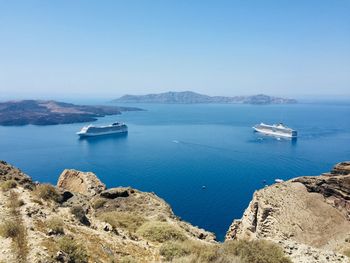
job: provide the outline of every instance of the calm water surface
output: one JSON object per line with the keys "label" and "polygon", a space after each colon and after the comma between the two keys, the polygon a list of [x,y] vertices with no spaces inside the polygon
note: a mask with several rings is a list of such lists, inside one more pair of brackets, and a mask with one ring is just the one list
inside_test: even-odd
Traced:
{"label": "calm water surface", "polygon": [[[148,110],[141,112],[129,112],[119,116],[111,116],[100,119],[97,123],[109,123],[116,120],[125,121],[129,126],[129,134],[125,136],[112,136],[79,140],[75,134],[84,124],[48,126],[0,127],[0,158],[7,161],[20,168],[38,181],[55,183],[61,171],[67,167],[87,171],[93,171],[108,187],[117,186],[130,186],[145,191],[152,191],[170,203],[175,213],[185,220],[216,233],[218,238],[222,239],[232,220],[241,217],[255,190],[264,186],[263,181],[270,185],[276,178],[287,179],[302,175],[316,175],[329,170],[337,162],[350,159],[350,105],[331,105],[309,104],[269,106],[234,105],[153,105],[140,104],[134,105]],[[253,133],[251,126],[262,121],[268,123],[273,123],[281,121],[298,130],[300,135],[297,141],[286,140],[263,136]]]}

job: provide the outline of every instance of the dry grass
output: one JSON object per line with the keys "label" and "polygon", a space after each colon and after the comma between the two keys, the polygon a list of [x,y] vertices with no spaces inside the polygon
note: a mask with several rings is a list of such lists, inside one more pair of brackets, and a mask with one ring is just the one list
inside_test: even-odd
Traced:
{"label": "dry grass", "polygon": [[43,205],[43,202],[41,200],[37,199],[31,199],[31,201],[39,205]]}
{"label": "dry grass", "polygon": [[17,262],[27,262],[26,258],[28,251],[26,235],[26,230],[23,225],[22,223],[17,220],[13,220],[15,221],[6,221],[2,224],[0,226],[0,235],[1,235],[6,238],[11,238],[13,242],[12,241],[13,248],[16,253],[17,257]]}
{"label": "dry grass", "polygon": [[144,224],[138,229],[136,233],[140,235],[150,241],[158,242],[175,241],[183,241],[187,239],[182,230],[177,227],[165,222],[153,221],[152,222],[148,222]]}
{"label": "dry grass", "polygon": [[123,257],[117,262],[122,263],[137,263],[138,261],[132,257],[130,256],[125,256]]}
{"label": "dry grass", "polygon": [[136,231],[140,226],[146,222],[146,220],[142,217],[138,215],[132,213],[118,212],[114,211],[112,212],[106,212],[99,215],[99,219],[105,222],[110,224],[114,229],[120,228],[125,229],[132,233],[136,232]]}
{"label": "dry grass", "polygon": [[18,194],[12,191],[11,190],[7,205],[10,210],[11,215],[13,219],[6,221],[0,225],[0,234],[5,237],[12,239],[12,245],[15,252],[17,256],[17,262],[27,262],[26,259],[28,252],[27,237],[27,233],[25,228],[23,224],[22,218],[20,212],[18,208],[25,203],[18,198]]}
{"label": "dry grass", "polygon": [[53,201],[58,202],[61,200],[61,196],[58,192],[55,187],[49,184],[39,184],[41,185],[37,185],[34,191],[34,193],[38,198],[49,201]]}
{"label": "dry grass", "polygon": [[9,190],[17,187],[17,182],[14,180],[8,180],[3,182],[2,182],[0,186],[1,190],[5,192]]}
{"label": "dry grass", "polygon": [[224,253],[229,255],[232,254],[241,258],[242,262],[247,263],[291,263],[291,260],[285,256],[281,248],[277,245],[271,242],[264,240],[258,240],[249,242],[249,241],[242,240],[240,241],[232,241],[224,243],[223,247]]}
{"label": "dry grass", "polygon": [[103,207],[106,202],[106,200],[101,198],[96,199],[92,204],[92,206],[94,209],[98,209],[102,207]]}
{"label": "dry grass", "polygon": [[0,235],[4,237],[5,238],[14,238],[19,235],[21,230],[19,225],[14,221],[12,220],[7,220],[9,221],[4,221],[0,226]]}
{"label": "dry grass", "polygon": [[68,262],[73,263],[84,263],[88,262],[88,256],[85,248],[79,243],[72,238],[71,237],[67,237],[65,236],[60,239],[58,243],[59,249],[63,252],[68,256]]}
{"label": "dry grass", "polygon": [[170,261],[176,258],[184,257],[190,254],[191,254],[191,250],[186,245],[184,242],[171,241],[165,243],[161,246],[159,251],[161,256],[162,256],[166,259],[164,260]]}
{"label": "dry grass", "polygon": [[165,242],[160,248],[160,255],[162,255],[166,261],[186,263],[194,263],[198,262],[205,263],[218,263],[216,262],[225,263],[291,263],[291,261],[283,255],[282,249],[275,244],[267,241],[254,241],[250,242],[246,241],[232,241],[221,244],[204,244],[206,243],[190,240],[183,241],[185,242],[175,241]]}
{"label": "dry grass", "polygon": [[346,256],[350,258],[350,249],[345,249],[342,253]]}
{"label": "dry grass", "polygon": [[64,233],[64,225],[63,220],[57,217],[54,217],[46,221],[46,226],[48,230],[50,230],[55,234],[59,235],[63,235]]}
{"label": "dry grass", "polygon": [[9,197],[7,204],[8,209],[9,208],[12,215],[17,216],[18,214],[18,209],[19,207],[24,205],[24,201],[20,199],[18,193],[11,191]]}
{"label": "dry grass", "polygon": [[160,253],[166,261],[182,263],[195,263],[199,262],[204,263],[242,263],[239,257],[231,254],[229,255],[225,255],[222,250],[222,245],[216,244],[207,244],[202,242],[191,240],[187,240],[183,242],[175,241],[166,242],[162,245],[160,249]]}

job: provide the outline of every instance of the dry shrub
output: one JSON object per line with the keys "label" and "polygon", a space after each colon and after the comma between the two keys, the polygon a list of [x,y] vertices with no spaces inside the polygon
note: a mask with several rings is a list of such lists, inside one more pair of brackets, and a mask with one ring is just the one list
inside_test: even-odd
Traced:
{"label": "dry shrub", "polygon": [[247,263],[291,263],[291,260],[285,256],[282,249],[278,245],[268,241],[264,240],[247,241],[243,240],[237,241],[230,241],[223,244],[223,250],[225,255],[233,255],[237,256],[241,258],[242,262]]}
{"label": "dry shrub", "polygon": [[175,241],[177,242],[165,242],[160,248],[160,254],[168,261],[186,263],[195,263],[199,262],[204,263],[262,263],[292,263],[283,253],[282,249],[275,244],[264,240],[252,241],[232,241],[221,244],[208,244],[201,242],[191,240],[187,240],[183,242]]}
{"label": "dry shrub", "polygon": [[18,213],[17,208],[24,205],[24,201],[20,199],[18,193],[11,191],[10,194],[7,204],[7,206],[10,210],[11,214],[16,215]]}
{"label": "dry shrub", "polygon": [[125,229],[132,233],[134,233],[142,224],[146,222],[146,220],[142,217],[133,213],[130,213],[113,211],[111,212],[106,212],[99,215],[100,220],[110,224],[113,228],[120,228]]}
{"label": "dry shrub", "polygon": [[8,180],[3,182],[2,182],[0,186],[1,190],[5,192],[9,190],[17,187],[17,182],[14,180]]}
{"label": "dry shrub", "polygon": [[59,247],[60,250],[65,253],[68,257],[68,262],[71,263],[87,263],[88,261],[88,256],[85,248],[79,243],[72,238],[71,237],[67,237],[65,236],[60,239],[58,243]]}
{"label": "dry shrub", "polygon": [[342,253],[346,256],[350,258],[350,249],[345,249]]}
{"label": "dry shrub", "polygon": [[87,217],[86,218],[86,213],[85,209],[81,206],[74,206],[70,208],[71,213],[73,214],[78,221],[85,225],[90,225],[90,223]]}
{"label": "dry shrub", "polygon": [[177,227],[165,222],[153,221],[152,222],[148,222],[144,224],[137,230],[137,234],[141,235],[142,236],[148,240],[156,242],[177,241],[183,241],[187,239],[182,230]]}
{"label": "dry shrub", "polygon": [[139,261],[136,261],[133,257],[129,256],[125,256],[121,258],[118,262],[123,263],[136,263]]}
{"label": "dry shrub", "polygon": [[26,258],[28,251],[26,235],[26,230],[21,222],[17,220],[11,220],[6,221],[0,225],[0,235],[6,238],[11,238],[13,241],[13,246],[16,252],[17,258],[17,262],[26,262]]}
{"label": "dry shrub", "polygon": [[64,225],[63,220],[57,217],[54,217],[46,221],[46,227],[51,230],[54,234],[59,234],[63,235],[64,233]]}
{"label": "dry shrub", "polygon": [[34,194],[38,197],[45,200],[51,201],[60,202],[61,198],[61,195],[60,195],[55,187],[49,184],[39,184],[41,185],[37,185],[35,191],[34,189]]}
{"label": "dry shrub", "polygon": [[0,235],[6,238],[14,238],[20,234],[21,228],[20,230],[20,225],[18,225],[16,221],[11,220],[7,220],[9,221],[6,221],[0,225]]}
{"label": "dry shrub", "polygon": [[178,258],[186,256],[190,254],[191,252],[191,250],[186,245],[184,242],[172,241],[168,241],[170,242],[166,242],[161,246],[159,251],[161,256],[162,255],[165,259],[165,260],[170,261],[174,259],[174,258]]}
{"label": "dry shrub", "polygon": [[183,262],[194,263],[198,262],[205,263],[213,262],[228,263],[241,263],[238,257],[231,255],[228,257],[223,257],[220,251],[220,245],[216,244],[209,244],[202,242],[191,240],[186,240],[183,242],[167,242],[162,245],[160,249],[160,254],[167,260],[173,262]]}
{"label": "dry shrub", "polygon": [[99,198],[95,200],[92,205],[93,208],[96,209],[103,207],[106,202],[106,200],[101,198]]}

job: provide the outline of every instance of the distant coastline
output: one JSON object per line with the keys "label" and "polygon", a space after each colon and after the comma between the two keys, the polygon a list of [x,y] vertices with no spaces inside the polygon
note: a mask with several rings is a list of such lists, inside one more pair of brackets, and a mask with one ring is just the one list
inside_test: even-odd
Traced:
{"label": "distant coastline", "polygon": [[50,100],[20,100],[18,101],[9,101],[0,103],[0,125],[5,126],[19,126],[31,124],[36,125],[47,125],[66,124],[96,121],[98,117],[103,117],[107,115],[118,115],[125,111],[139,111],[143,109],[132,107],[102,106],[78,105]]}
{"label": "distant coastline", "polygon": [[210,96],[189,91],[179,92],[171,92],[154,94],[140,95],[125,95],[119,98],[112,101],[112,102],[117,103],[153,103],[176,104],[192,104],[207,103],[230,104],[253,104],[257,105],[276,104],[293,104],[297,103],[297,100],[288,98],[270,96],[263,94],[254,95],[250,96],[235,96],[231,97],[223,96]]}

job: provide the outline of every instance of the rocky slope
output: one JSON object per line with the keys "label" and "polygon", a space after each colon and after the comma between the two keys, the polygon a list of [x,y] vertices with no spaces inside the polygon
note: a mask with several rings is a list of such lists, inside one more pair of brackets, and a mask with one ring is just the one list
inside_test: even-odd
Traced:
{"label": "rocky slope", "polygon": [[122,187],[107,189],[103,183],[92,173],[86,173],[73,170],[66,170],[61,174],[56,187],[50,185],[34,183],[29,177],[13,166],[1,161],[0,166],[0,263],[26,262],[162,262],[162,257],[159,252],[159,248],[164,240],[171,239],[191,240],[203,244],[214,244],[215,236],[211,233],[193,226],[188,223],[182,221],[174,215],[169,205],[155,194],[142,192],[135,189]]}
{"label": "rocky slope", "polygon": [[266,239],[281,244],[294,262],[349,262],[341,253],[349,253],[350,245],[350,224],[349,220],[350,206],[350,162],[344,162],[336,165],[331,172],[319,176],[299,177],[286,182],[275,184],[255,192],[253,198],[241,219],[233,222],[226,236],[226,240],[237,239],[247,239],[252,240]]}
{"label": "rocky slope", "polygon": [[189,91],[185,91],[183,92],[168,92],[156,94],[138,95],[125,95],[117,99],[113,100],[113,102],[134,103],[157,103],[180,104],[210,103],[231,103],[235,104],[239,103],[248,104],[286,104],[297,103],[297,100],[291,99],[276,97],[261,94],[249,96],[236,96],[232,97],[220,96],[210,96]]}

